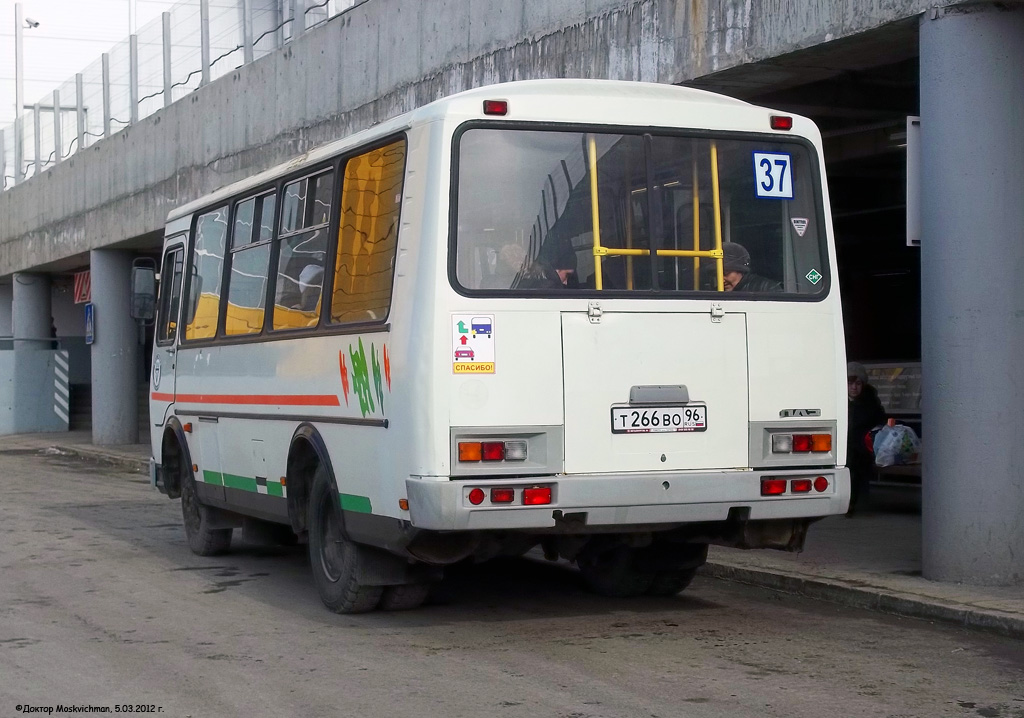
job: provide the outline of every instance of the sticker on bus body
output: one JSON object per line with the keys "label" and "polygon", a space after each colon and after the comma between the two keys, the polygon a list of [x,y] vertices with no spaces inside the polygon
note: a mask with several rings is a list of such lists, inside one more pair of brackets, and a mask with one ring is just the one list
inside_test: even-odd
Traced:
{"label": "sticker on bus body", "polygon": [[494,346],[495,338],[494,315],[477,315],[460,314],[452,316],[452,348],[453,374],[495,374],[495,353]]}

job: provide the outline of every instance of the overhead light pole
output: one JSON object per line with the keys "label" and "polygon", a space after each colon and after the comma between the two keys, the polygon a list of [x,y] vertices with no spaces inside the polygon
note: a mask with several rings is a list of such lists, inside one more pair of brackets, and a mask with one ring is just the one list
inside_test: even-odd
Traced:
{"label": "overhead light pole", "polygon": [[15,160],[14,175],[16,185],[23,177],[24,172],[23,149],[23,136],[20,121],[24,106],[24,78],[23,55],[23,30],[27,27],[31,29],[39,26],[39,22],[24,18],[21,3],[15,3],[15,139]]}

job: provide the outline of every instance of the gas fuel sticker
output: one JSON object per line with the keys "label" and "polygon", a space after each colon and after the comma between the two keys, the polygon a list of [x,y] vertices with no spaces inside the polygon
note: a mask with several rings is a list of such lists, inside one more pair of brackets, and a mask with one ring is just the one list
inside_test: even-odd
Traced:
{"label": "gas fuel sticker", "polygon": [[755,188],[757,197],[775,199],[794,199],[791,155],[787,153],[771,153],[753,152],[753,160],[755,179]]}
{"label": "gas fuel sticker", "polygon": [[452,315],[452,346],[453,374],[495,374],[495,346],[494,315]]}

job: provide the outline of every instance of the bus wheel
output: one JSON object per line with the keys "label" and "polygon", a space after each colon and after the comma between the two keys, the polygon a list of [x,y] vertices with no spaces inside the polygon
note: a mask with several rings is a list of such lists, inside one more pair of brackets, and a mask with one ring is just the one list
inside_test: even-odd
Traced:
{"label": "bus wheel", "polygon": [[389,611],[410,610],[421,606],[428,597],[430,590],[430,585],[422,583],[389,586],[384,589],[379,606],[383,610]]}
{"label": "bus wheel", "polygon": [[360,613],[374,610],[381,598],[384,587],[361,585],[357,579],[358,562],[369,560],[363,547],[346,539],[343,534],[339,496],[325,468],[321,464],[316,470],[308,506],[308,544],[312,573],[321,599],[325,606],[336,613]]}
{"label": "bus wheel", "polygon": [[636,551],[626,546],[620,546],[578,562],[580,571],[584,579],[593,591],[601,595],[613,597],[627,597],[643,595],[649,591],[655,579],[655,574],[640,570],[635,566]]}
{"label": "bus wheel", "polygon": [[697,572],[695,568],[663,571],[656,574],[650,587],[647,591],[648,595],[669,597],[674,596],[681,592],[691,583]]}
{"label": "bus wheel", "polygon": [[231,546],[232,528],[211,528],[212,514],[210,508],[200,502],[196,493],[195,481],[184,462],[180,462],[182,467],[180,479],[183,522],[188,545],[192,552],[201,556],[212,556],[227,552]]}

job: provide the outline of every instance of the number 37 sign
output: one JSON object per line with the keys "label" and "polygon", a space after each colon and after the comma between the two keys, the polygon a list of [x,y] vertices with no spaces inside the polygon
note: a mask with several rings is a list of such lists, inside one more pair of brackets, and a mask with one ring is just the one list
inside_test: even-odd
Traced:
{"label": "number 37 sign", "polygon": [[787,153],[764,153],[754,152],[753,157],[756,193],[758,197],[780,199],[793,199],[792,166],[791,155]]}

